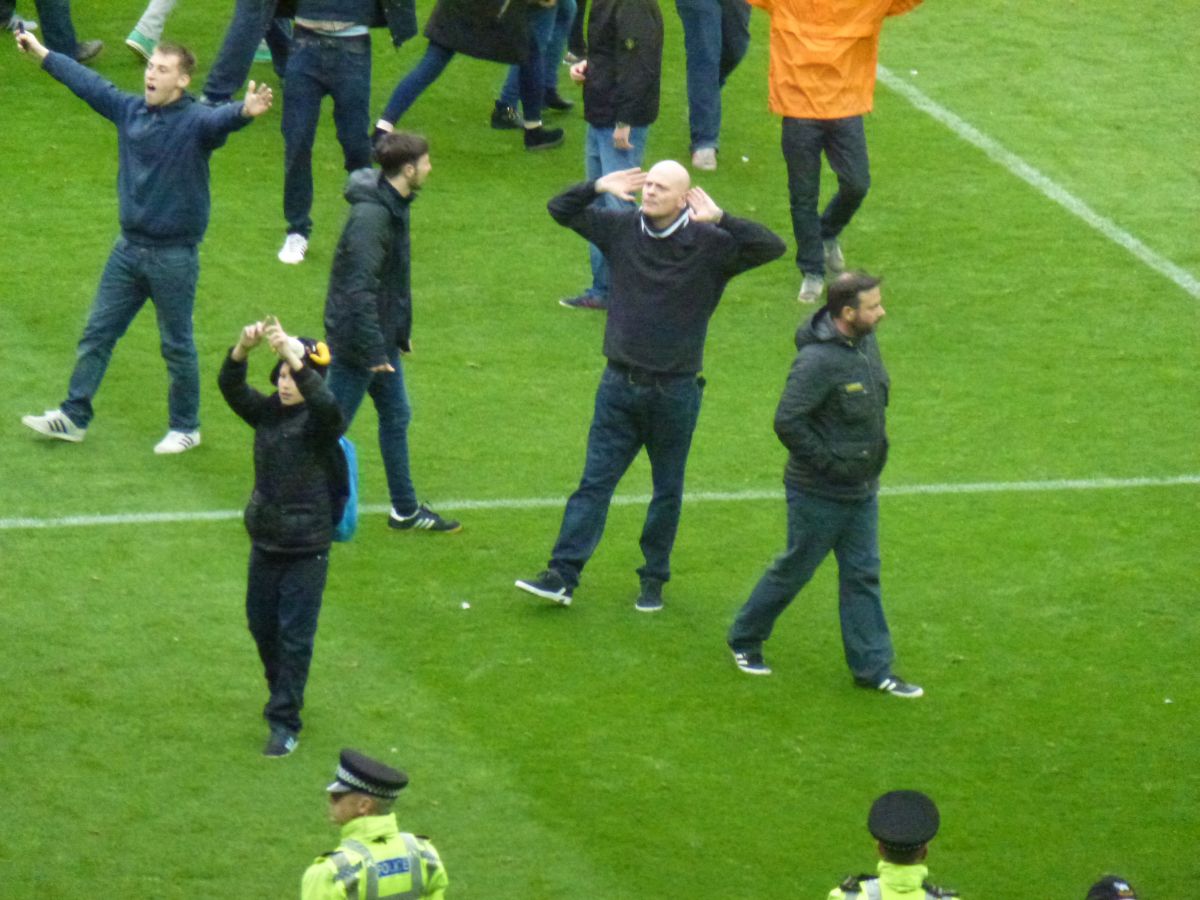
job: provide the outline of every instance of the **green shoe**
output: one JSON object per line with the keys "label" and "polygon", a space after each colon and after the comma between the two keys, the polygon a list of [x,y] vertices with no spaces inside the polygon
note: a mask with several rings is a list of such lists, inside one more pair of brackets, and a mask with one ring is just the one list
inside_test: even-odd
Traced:
{"label": "green shoe", "polygon": [[130,32],[125,40],[125,44],[140,60],[148,62],[156,47],[156,42],[143,35],[136,28]]}

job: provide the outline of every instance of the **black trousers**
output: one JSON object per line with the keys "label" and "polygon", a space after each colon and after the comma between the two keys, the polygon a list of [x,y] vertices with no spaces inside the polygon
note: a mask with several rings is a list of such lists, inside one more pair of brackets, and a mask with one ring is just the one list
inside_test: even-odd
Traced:
{"label": "black trousers", "polygon": [[297,734],[302,727],[300,717],[328,567],[328,552],[311,555],[292,555],[267,552],[255,546],[250,553],[246,601],[248,629],[255,640],[269,690],[269,699],[262,713],[272,728]]}

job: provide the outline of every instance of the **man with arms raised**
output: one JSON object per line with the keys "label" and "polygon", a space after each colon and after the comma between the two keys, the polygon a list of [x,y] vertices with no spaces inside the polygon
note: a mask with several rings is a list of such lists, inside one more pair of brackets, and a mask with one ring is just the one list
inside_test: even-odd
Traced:
{"label": "man with arms raised", "polygon": [[22,424],[47,437],[77,443],[83,440],[93,416],[93,401],[116,345],[148,298],[155,306],[163,355],[170,378],[167,434],[153,449],[158,454],[180,453],[199,445],[199,370],[191,323],[199,269],[197,248],[207,228],[210,213],[209,156],[235,131],[271,108],[271,88],[250,83],[244,102],[210,110],[185,93],[197,62],[186,47],[164,42],[157,47],[145,69],[143,96],[127,94],[67,56],[47,50],[28,32],[15,37],[21,50],[41,59],[43,68],[116,126],[118,139],[118,192],[121,234],[107,261],[79,346],[66,398],[59,408],[23,417]]}
{"label": "man with arms raised", "polygon": [[[670,578],[669,561],[681,510],[685,467],[699,411],[704,380],[700,376],[707,325],[731,277],[781,256],[786,249],[782,240],[764,226],[726,214],[701,188],[691,186],[687,171],[677,162],[664,160],[645,172],[638,168],[620,170],[570,188],[549,202],[551,216],[597,246],[610,263],[610,292],[603,351],[608,361],[598,389],[581,484],[567,503],[560,532],[546,570],[534,578],[516,581],[517,588],[568,606],[582,570],[600,541],[613,491],[640,450],[645,446],[652,470],[653,493],[640,541],[646,563],[638,570],[641,586],[635,608],[648,613],[662,609],[662,586]],[[642,207],[614,210],[597,203],[606,193],[628,202],[641,189]]]}

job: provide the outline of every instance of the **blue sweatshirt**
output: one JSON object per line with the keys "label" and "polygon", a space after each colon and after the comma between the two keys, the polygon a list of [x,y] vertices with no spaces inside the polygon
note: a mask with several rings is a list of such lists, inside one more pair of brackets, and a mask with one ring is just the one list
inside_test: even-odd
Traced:
{"label": "blue sweatshirt", "polygon": [[196,245],[203,239],[210,215],[209,158],[213,151],[224,144],[229,134],[252,121],[242,115],[242,104],[232,103],[213,108],[203,106],[187,94],[167,106],[149,107],[142,96],[121,92],[111,83],[63,54],[50,52],[42,63],[44,69],[116,126],[118,137],[118,198],[122,235],[132,243],[155,246]]}

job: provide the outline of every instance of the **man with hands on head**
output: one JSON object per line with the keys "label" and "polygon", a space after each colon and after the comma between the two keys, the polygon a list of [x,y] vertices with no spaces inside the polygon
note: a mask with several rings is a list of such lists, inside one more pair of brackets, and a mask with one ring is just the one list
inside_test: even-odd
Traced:
{"label": "man with hands on head", "polygon": [[[611,284],[603,350],[608,361],[597,392],[583,475],[578,489],[569,499],[547,569],[536,577],[515,582],[520,589],[568,606],[583,568],[600,541],[614,488],[641,449],[646,448],[652,471],[653,491],[640,541],[646,564],[639,568],[640,590],[635,607],[648,613],[662,608],[662,586],[670,578],[669,559],[680,516],[685,468],[705,381],[700,376],[707,325],[730,278],[784,254],[784,241],[764,226],[725,213],[702,188],[691,186],[687,170],[675,161],[662,161],[645,173],[639,168],[620,170],[567,189],[547,204],[553,218],[599,247],[610,263]],[[599,201],[607,195],[631,202],[641,190],[642,207],[616,210],[603,207]]]}
{"label": "man with hands on head", "polygon": [[28,33],[16,34],[19,49],[40,59],[44,69],[116,126],[118,141],[118,194],[121,234],[109,256],[79,345],[65,400],[59,408],[21,419],[26,426],[47,437],[77,443],[83,440],[93,416],[93,399],[100,386],[114,348],[148,298],[155,306],[163,357],[169,373],[168,434],[153,448],[158,455],[180,453],[199,445],[199,368],[193,336],[192,315],[199,270],[197,248],[205,233],[210,216],[209,157],[231,134],[271,108],[272,89],[250,83],[244,102],[210,110],[185,92],[197,63],[193,54],[181,45],[164,42],[157,47],[145,69],[143,94],[128,94],[65,55],[49,51]]}
{"label": "man with hands on head", "polygon": [[[263,712],[270,730],[263,754],[270,757],[288,756],[298,743],[304,695],[328,567],[328,556],[338,509],[334,497],[338,485],[337,444],[346,422],[323,377],[331,357],[325,343],[287,335],[275,318],[245,326],[223,364],[219,377],[220,390],[232,410],[255,430],[254,447],[255,484],[243,518],[252,541],[246,597],[247,622],[262,661],[270,695]],[[278,358],[270,377],[278,392],[266,397],[246,384],[247,357],[264,339]]]}

